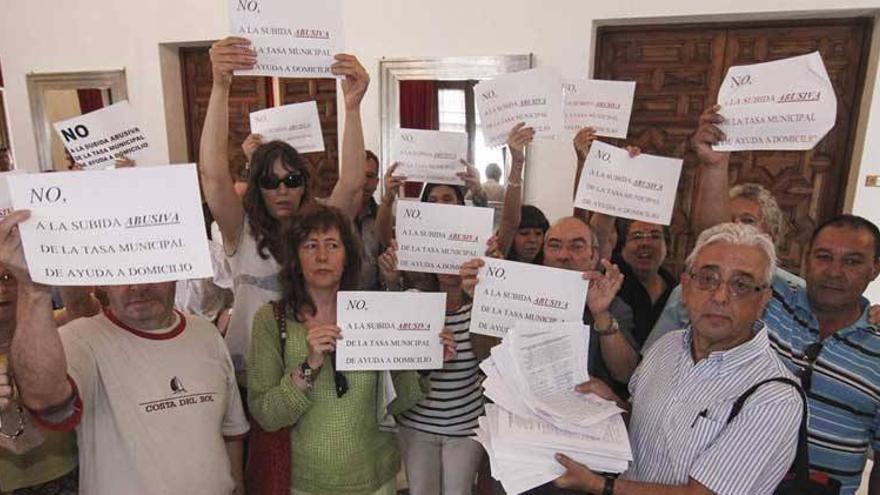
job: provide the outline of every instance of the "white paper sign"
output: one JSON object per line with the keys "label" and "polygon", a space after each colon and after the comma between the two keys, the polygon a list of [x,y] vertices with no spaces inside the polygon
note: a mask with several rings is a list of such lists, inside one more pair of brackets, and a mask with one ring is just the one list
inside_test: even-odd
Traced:
{"label": "white paper sign", "polygon": [[431,273],[458,274],[460,265],[469,260],[483,255],[493,231],[494,210],[490,208],[473,207],[410,201],[398,201],[396,212],[396,231],[399,248],[397,253],[399,270]]}
{"label": "white paper sign", "polygon": [[250,132],[261,135],[263,142],[278,140],[288,143],[300,153],[321,152],[325,150],[322,131],[316,101],[311,101],[270,108],[250,113]]}
{"label": "white paper sign", "polygon": [[445,320],[446,293],[440,293],[355,291],[340,291],[337,296],[337,323],[342,333],[342,338],[336,345],[336,368],[341,371],[364,370],[396,370],[439,369],[443,367],[443,348],[440,336]]}
{"label": "white paper sign", "polygon": [[574,207],[619,217],[665,225],[670,225],[683,160],[643,154],[631,158],[626,150],[594,140],[582,172],[574,204]]}
{"label": "white paper sign", "polygon": [[9,191],[7,178],[12,175],[20,174],[21,172],[17,170],[0,173],[0,218],[2,218],[9,214],[13,209],[12,199]]}
{"label": "white paper sign", "polygon": [[133,110],[126,100],[77,117],[56,123],[54,127],[59,134],[62,142],[77,164],[88,170],[96,170],[114,168],[116,156],[122,155],[136,162],[138,166],[161,164],[164,160],[150,143],[142,127],[138,125]]}
{"label": "white paper sign", "polygon": [[730,68],[719,90],[718,101],[721,108],[719,112],[726,121],[718,126],[728,139],[712,147],[717,151],[766,150],[808,150],[813,148],[835,124],[837,109],[837,99],[823,61],[818,51],[810,54],[776,61]]}
{"label": "white paper sign", "polygon": [[250,39],[257,54],[257,61],[254,69],[246,71],[235,71],[235,75],[250,75],[288,77],[333,78],[330,69],[334,55],[344,50],[341,0],[306,1],[302,0],[228,0],[232,34]]}
{"label": "white paper sign", "polygon": [[585,79],[570,79],[563,82],[565,125],[566,130],[573,134],[586,127],[592,127],[598,136],[617,138],[626,138],[631,114],[636,83],[628,81],[589,80]]}
{"label": "white paper sign", "polygon": [[392,144],[392,162],[397,162],[398,166],[394,171],[394,176],[404,176],[411,181],[459,185],[464,185],[464,181],[455,174],[466,170],[460,160],[467,159],[468,145],[468,137],[466,133],[446,132],[428,130],[406,129],[400,129]]}
{"label": "white paper sign", "polygon": [[470,329],[472,333],[503,337],[520,322],[565,322],[582,321],[586,301],[587,285],[581,272],[483,257],[485,264],[478,273],[479,282],[475,289]]}
{"label": "white paper sign", "polygon": [[562,85],[560,76],[548,68],[537,68],[503,75],[491,80],[481,82],[475,86],[474,91],[485,141],[490,146],[499,146],[505,144],[509,133],[517,123],[524,122],[535,130],[535,137],[552,139],[561,133],[564,127],[562,103]]}
{"label": "white paper sign", "polygon": [[14,209],[30,209],[32,218],[20,225],[21,237],[31,276],[36,282],[51,285],[117,285],[160,282],[212,277],[213,273],[200,199],[195,164],[184,165],[46,174],[25,174],[9,176],[8,181]]}

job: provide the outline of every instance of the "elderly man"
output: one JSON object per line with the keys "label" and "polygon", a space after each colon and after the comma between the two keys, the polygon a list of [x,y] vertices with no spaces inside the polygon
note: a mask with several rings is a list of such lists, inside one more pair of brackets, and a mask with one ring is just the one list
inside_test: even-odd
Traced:
{"label": "elderly man", "polygon": [[76,430],[80,460],[80,490],[87,494],[220,494],[243,493],[241,469],[242,439],[248,428],[237,389],[233,367],[225,345],[216,328],[204,320],[174,312],[174,282],[106,287],[110,306],[100,315],[77,319],[57,330],[52,317],[49,288],[30,281],[16,225],[29,217],[28,211],[15,211],[0,222],[0,259],[19,280],[19,319],[12,345],[12,356],[22,400],[46,429]]}
{"label": "elderly man", "polygon": [[[728,223],[704,231],[687,260],[682,282],[684,300],[692,319],[692,327],[667,334],[648,352],[629,383],[632,396],[630,435],[635,462],[621,480],[601,476],[564,456],[557,456],[567,472],[555,482],[560,486],[593,494],[640,495],[644,494],[685,495],[771,494],[785,475],[795,456],[799,428],[804,414],[800,392],[791,384],[765,381],[769,379],[795,379],[770,346],[767,330],[759,318],[771,295],[769,285],[776,259],[772,240],[752,227]],[[578,387],[581,392],[593,392],[622,404],[601,381],[593,380]],[[753,386],[760,384],[733,420],[728,420],[736,399]]]}
{"label": "elderly man", "polygon": [[[785,217],[773,195],[762,185],[754,183],[743,183],[728,189],[729,152],[717,152],[711,147],[718,143],[723,134],[716,125],[721,117],[717,113],[718,107],[708,109],[701,115],[698,128],[690,140],[699,160],[701,172],[697,177],[695,203],[693,207],[692,228],[696,233],[717,224],[730,221],[751,225],[770,236],[779,245],[784,239],[786,230]],[[681,290],[677,287],[670,295],[667,302],[642,348],[645,353],[658,339],[670,331],[685,327],[690,321],[681,299]],[[805,283],[801,278],[777,266],[774,276],[774,282],[787,282],[801,286]],[[728,201],[718,201],[727,194]]]}

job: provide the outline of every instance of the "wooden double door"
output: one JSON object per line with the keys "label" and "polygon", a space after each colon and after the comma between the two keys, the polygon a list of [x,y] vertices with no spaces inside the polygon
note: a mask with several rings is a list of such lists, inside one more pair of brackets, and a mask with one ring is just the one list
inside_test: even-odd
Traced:
{"label": "wooden double door", "polygon": [[[245,166],[245,159],[241,145],[250,132],[249,114],[255,111],[276,106],[315,100],[318,107],[325,147],[325,151],[320,153],[309,153],[303,155],[312,168],[313,177],[325,176],[329,173],[338,172],[338,144],[336,79],[279,78],[278,82],[280,91],[279,102],[275,104],[272,77],[245,77],[235,76],[231,88],[229,102],[229,160],[231,172],[235,178]],[[183,86],[189,160],[198,161],[199,142],[212,86],[212,75],[208,47],[180,48],[182,84]]]}
{"label": "wooden double door", "polygon": [[827,67],[838,101],[837,119],[834,128],[813,150],[804,152],[772,151],[733,153],[731,159],[731,183],[756,182],[764,185],[774,194],[786,216],[789,231],[780,244],[779,257],[784,267],[797,273],[812,230],[819,223],[842,211],[852,153],[872,26],[871,19],[856,18],[822,21],[796,21],[769,23],[608,27],[599,28],[594,75],[597,79],[632,80],[637,82],[634,105],[627,143],[639,146],[646,153],[685,158],[672,224],[673,240],[666,266],[678,273],[695,239],[689,225],[693,202],[696,159],[688,139],[696,129],[700,113],[716,103],[718,89],[729,67],[774,60],[819,51]]}

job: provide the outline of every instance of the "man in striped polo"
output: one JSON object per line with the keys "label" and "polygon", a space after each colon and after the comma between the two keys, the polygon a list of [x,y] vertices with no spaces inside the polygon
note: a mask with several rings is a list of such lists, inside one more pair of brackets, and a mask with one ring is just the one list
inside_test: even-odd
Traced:
{"label": "man in striped polo", "polygon": [[[735,400],[757,383],[773,378],[795,379],[770,346],[766,328],[759,319],[771,295],[769,285],[777,259],[772,241],[753,227],[726,222],[703,232],[686,261],[686,273],[682,276],[683,300],[691,317],[692,327],[666,334],[646,354],[630,381],[631,402],[630,437],[635,461],[620,480],[601,476],[560,454],[557,460],[566,467],[566,472],[555,484],[599,495],[685,494],[690,495],[770,495],[793,462],[804,408],[799,392],[791,385],[772,381],[758,387],[735,418],[728,422]],[[578,387],[581,392],[594,392],[629,409],[599,380],[592,380]]]}
{"label": "man in striped polo", "polygon": [[877,454],[880,450],[880,330],[869,322],[868,301],[862,295],[870,282],[880,273],[880,232],[874,224],[863,218],[851,215],[841,215],[822,224],[813,233],[805,264],[806,288],[778,282],[773,285],[773,295],[765,315],[771,344],[792,371],[800,375],[808,398],[810,416],[808,431],[810,467],[814,478],[826,476],[840,482],[842,495],[853,495],[859,487],[869,446],[873,449],[875,462],[870,479],[869,494],[880,494],[880,465]]}

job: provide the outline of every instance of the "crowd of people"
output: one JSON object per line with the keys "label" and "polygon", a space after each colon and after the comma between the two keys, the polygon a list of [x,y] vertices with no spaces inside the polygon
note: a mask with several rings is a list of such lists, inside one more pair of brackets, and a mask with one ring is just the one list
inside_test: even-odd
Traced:
{"label": "crowd of people", "polygon": [[[0,221],[0,354],[0,432],[0,493],[33,494],[395,494],[402,465],[411,495],[501,493],[489,478],[485,452],[473,435],[485,407],[479,365],[499,340],[469,332],[473,298],[483,257],[463,263],[458,275],[405,272],[398,269],[394,206],[405,181],[390,163],[383,175],[377,155],[365,149],[360,107],[371,81],[355,55],[337,54],[331,71],[342,80],[344,121],[338,180],[328,188],[293,146],[252,135],[242,144],[250,165],[241,181],[231,176],[229,164],[229,102],[233,71],[252,69],[257,57],[246,38],[229,37],[211,46],[213,84],[200,142],[199,170],[218,276],[213,280],[82,288],[51,288],[31,280],[17,227],[30,213],[15,210]],[[779,268],[776,247],[785,237],[785,216],[771,193],[759,184],[729,184],[729,153],[712,151],[723,136],[718,106],[704,112],[691,139],[700,167],[692,229],[699,235],[680,275],[663,268],[672,241],[669,227],[584,211],[551,222],[537,206],[521,204],[525,150],[536,133],[522,122],[511,129],[507,142],[510,162],[504,188],[497,165],[487,170],[492,183],[484,187],[475,168],[467,164],[459,175],[466,186],[425,183],[419,201],[458,205],[504,200],[499,227],[484,256],[581,272],[589,288],[582,321],[589,326],[589,380],[575,390],[616,402],[626,413],[634,461],[621,477],[600,473],[559,454],[560,478],[529,493],[584,493],[610,495],[770,494],[782,486],[789,493],[856,493],[869,451],[880,452],[880,315],[862,295],[880,271],[880,230],[865,218],[842,214],[819,225],[811,235],[800,277]],[[444,367],[434,371],[337,371],[337,292],[349,290],[445,292]],[[579,177],[596,133],[587,127],[574,136],[572,163]],[[388,408],[396,423],[389,429],[379,413],[391,386],[396,396]],[[880,494],[880,464],[875,464],[869,483],[870,494]]]}

